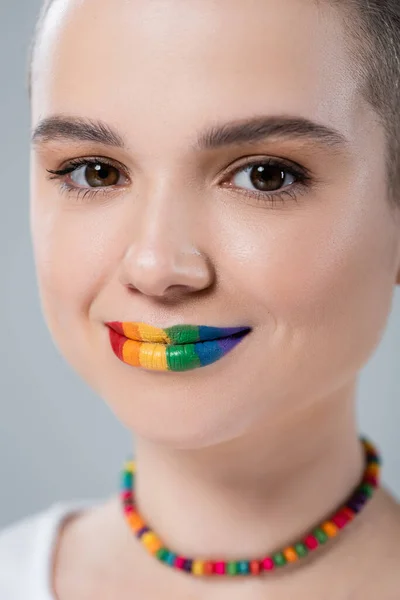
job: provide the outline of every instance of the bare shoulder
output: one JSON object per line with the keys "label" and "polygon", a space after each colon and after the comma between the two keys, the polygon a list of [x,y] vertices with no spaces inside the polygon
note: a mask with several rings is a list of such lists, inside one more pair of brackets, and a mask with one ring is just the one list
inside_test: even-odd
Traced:
{"label": "bare shoulder", "polygon": [[[118,532],[118,524],[115,500],[108,500],[103,503],[72,516],[64,522],[59,534],[54,555],[52,584],[54,595],[59,600],[76,600],[107,597],[98,594],[98,589],[108,589],[108,582],[114,577],[109,568],[117,562],[112,560],[115,546],[115,536]],[[96,593],[93,591],[96,585]]]}
{"label": "bare shoulder", "polygon": [[[132,597],[145,597],[138,591],[145,589],[148,582],[158,579],[154,575],[154,570],[158,565],[143,550],[125,521],[119,497],[118,494],[102,503],[83,512],[66,523],[59,537],[54,563],[53,578],[53,592],[57,600],[108,600],[113,597],[121,600],[132,599]],[[143,580],[146,584],[143,588]]]}

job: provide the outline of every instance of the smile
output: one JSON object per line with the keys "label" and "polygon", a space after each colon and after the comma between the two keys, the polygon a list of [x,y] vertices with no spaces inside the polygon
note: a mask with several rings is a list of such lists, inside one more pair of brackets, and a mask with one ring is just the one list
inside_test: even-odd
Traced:
{"label": "smile", "polygon": [[109,328],[109,336],[112,349],[120,360],[129,365],[159,371],[183,371],[203,367],[215,362],[227,354],[251,331],[251,327],[236,327],[224,328],[190,325],[177,325],[163,329],[140,323],[114,321],[106,323]]}

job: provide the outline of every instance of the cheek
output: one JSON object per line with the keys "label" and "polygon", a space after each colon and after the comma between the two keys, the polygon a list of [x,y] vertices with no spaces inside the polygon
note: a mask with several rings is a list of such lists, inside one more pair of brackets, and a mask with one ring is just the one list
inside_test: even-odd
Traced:
{"label": "cheek", "polygon": [[79,206],[62,210],[44,202],[33,199],[31,212],[32,234],[38,282],[44,313],[52,330],[70,326],[73,319],[87,316],[91,304],[101,288],[110,268],[110,264],[115,260],[114,256],[119,250],[114,236],[112,245],[107,238],[107,218],[105,214],[100,215]]}
{"label": "cheek", "polygon": [[[232,289],[237,288],[236,298],[242,298],[242,307],[250,307],[252,319],[265,330],[259,353],[278,373],[284,364],[292,372],[298,369],[298,383],[304,374],[329,377],[361,367],[377,343],[384,329],[388,315],[394,286],[394,268],[393,253],[395,234],[392,223],[383,202],[364,196],[362,202],[352,201],[347,205],[334,199],[294,210],[267,213],[261,224],[253,223],[242,228],[238,225],[226,260],[232,281]],[[227,237],[220,250],[229,247]]]}

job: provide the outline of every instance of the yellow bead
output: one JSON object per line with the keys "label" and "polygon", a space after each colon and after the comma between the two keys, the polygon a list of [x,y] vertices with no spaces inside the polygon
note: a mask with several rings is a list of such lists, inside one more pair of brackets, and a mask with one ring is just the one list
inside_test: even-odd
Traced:
{"label": "yellow bead", "polygon": [[145,544],[150,541],[151,541],[156,538],[156,534],[152,531],[147,531],[149,532],[144,533],[141,537],[142,542]]}
{"label": "yellow bead", "polygon": [[132,460],[128,460],[130,461],[126,461],[124,466],[125,470],[131,473],[134,473],[136,470],[136,461]]}
{"label": "yellow bead", "polygon": [[141,538],[141,540],[147,549],[153,554],[159,550],[163,545],[161,541],[154,532],[146,532]]}
{"label": "yellow bead", "polygon": [[373,444],[366,440],[364,440],[364,447],[369,451],[375,454],[376,450],[376,449]]}
{"label": "yellow bead", "polygon": [[321,527],[322,530],[330,537],[334,537],[336,536],[338,532],[338,528],[337,527],[333,522],[327,521]]}
{"label": "yellow bead", "polygon": [[192,566],[192,573],[196,575],[203,575],[204,573],[204,561],[198,560],[194,560]]}

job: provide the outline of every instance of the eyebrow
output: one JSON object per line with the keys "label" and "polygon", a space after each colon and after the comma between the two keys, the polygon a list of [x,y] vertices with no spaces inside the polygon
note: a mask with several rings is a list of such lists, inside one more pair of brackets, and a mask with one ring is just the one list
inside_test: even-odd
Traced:
{"label": "eyebrow", "polygon": [[[346,137],[339,131],[301,116],[275,115],[277,116],[259,116],[231,121],[225,123],[212,125],[199,134],[191,148],[197,151],[216,149],[225,146],[252,143],[274,137],[285,140],[295,139],[324,145],[331,148],[345,147],[349,143]],[[33,144],[44,143],[52,141],[67,141],[96,142],[108,146],[126,149],[127,145],[122,135],[105,122],[88,118],[54,115],[41,120],[34,130],[31,138]]]}
{"label": "eyebrow", "polygon": [[68,142],[68,141],[97,142],[109,146],[124,148],[125,142],[120,134],[103,121],[79,117],[70,117],[59,115],[55,115],[43,119],[38,124],[34,130],[31,139],[33,144],[45,143],[53,141],[57,141]]}

